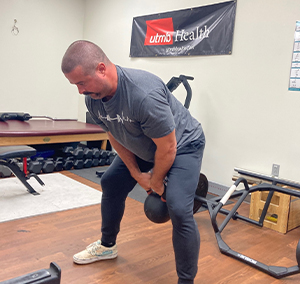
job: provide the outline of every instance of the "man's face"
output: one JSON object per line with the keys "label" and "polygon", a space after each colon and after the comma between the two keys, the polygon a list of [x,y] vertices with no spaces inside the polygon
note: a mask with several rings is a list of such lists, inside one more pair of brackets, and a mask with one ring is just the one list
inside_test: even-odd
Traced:
{"label": "man's face", "polygon": [[77,66],[74,70],[69,73],[63,75],[68,79],[70,83],[76,85],[80,94],[87,95],[94,99],[102,99],[109,95],[109,90],[108,85],[105,80],[105,76],[100,72],[97,69],[94,74],[90,75],[85,75],[82,67],[81,66]]}

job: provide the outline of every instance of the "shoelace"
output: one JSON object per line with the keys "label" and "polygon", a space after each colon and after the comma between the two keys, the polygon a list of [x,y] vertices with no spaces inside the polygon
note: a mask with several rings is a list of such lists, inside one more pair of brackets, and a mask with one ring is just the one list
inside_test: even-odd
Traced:
{"label": "shoelace", "polygon": [[100,244],[99,246],[97,241],[91,244],[86,248],[89,253],[93,255],[96,255],[96,253],[98,249],[100,246]]}

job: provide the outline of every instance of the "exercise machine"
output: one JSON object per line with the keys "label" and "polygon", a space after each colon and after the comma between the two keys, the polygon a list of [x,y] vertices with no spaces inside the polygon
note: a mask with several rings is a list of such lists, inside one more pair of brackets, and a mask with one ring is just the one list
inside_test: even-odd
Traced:
{"label": "exercise machine", "polygon": [[[211,222],[213,227],[220,252],[236,259],[261,271],[279,279],[287,276],[300,273],[300,239],[298,242],[296,249],[296,255],[297,265],[290,267],[273,266],[265,264],[255,259],[249,257],[231,249],[222,238],[221,234],[226,227],[230,220],[241,220],[257,226],[262,227],[274,192],[282,193],[300,198],[300,191],[283,187],[281,186],[287,186],[300,189],[300,184],[275,177],[264,175],[243,169],[235,168],[235,171],[242,175],[245,175],[263,180],[263,182],[257,185],[249,186],[248,181],[243,177],[238,178],[228,190],[223,197],[216,197],[208,200],[204,197],[196,196],[195,200],[202,202],[203,206],[207,207],[211,218]],[[241,204],[244,202],[248,195],[258,191],[267,191],[269,192],[259,220],[257,221],[241,215],[237,211]],[[224,205],[228,200],[233,198],[238,199],[233,207],[230,211],[223,208]],[[217,217],[219,213],[227,215],[221,224],[218,224]],[[239,185],[243,185],[244,189],[236,190]]]}

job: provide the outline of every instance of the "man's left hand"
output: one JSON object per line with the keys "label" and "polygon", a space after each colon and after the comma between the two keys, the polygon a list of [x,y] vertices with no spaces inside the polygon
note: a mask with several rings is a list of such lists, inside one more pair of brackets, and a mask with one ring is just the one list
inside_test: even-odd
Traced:
{"label": "man's left hand", "polygon": [[150,179],[150,183],[151,189],[157,193],[157,194],[161,196],[164,192],[164,188],[165,189],[163,181],[155,181],[152,179]]}

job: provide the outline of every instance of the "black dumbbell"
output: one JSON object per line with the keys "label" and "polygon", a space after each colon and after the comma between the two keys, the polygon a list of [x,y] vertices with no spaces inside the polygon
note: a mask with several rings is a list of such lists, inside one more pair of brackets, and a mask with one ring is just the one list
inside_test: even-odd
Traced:
{"label": "black dumbbell", "polygon": [[85,159],[83,162],[83,167],[86,168],[90,168],[92,166],[93,160],[91,159]]}
{"label": "black dumbbell", "polygon": [[42,164],[42,172],[45,173],[52,173],[54,171],[55,167],[55,165],[53,159],[49,158],[46,161],[45,159],[43,163]]}
{"label": "black dumbbell", "polygon": [[105,166],[106,164],[106,159],[100,158],[98,164],[98,166]]}
{"label": "black dumbbell", "polygon": [[88,148],[84,148],[83,151],[83,158],[86,159],[91,159],[93,156],[93,151],[92,150]]}
{"label": "black dumbbell", "polygon": [[77,159],[75,160],[74,161],[74,169],[82,169],[84,166],[84,161],[81,159]]}
{"label": "black dumbbell", "polygon": [[27,162],[27,168],[30,173],[34,173],[37,174],[41,173],[42,167],[42,163],[44,162],[44,158],[42,157],[36,157],[32,159],[28,159]]}
{"label": "black dumbbell", "polygon": [[110,151],[106,151],[106,154],[107,156],[105,160],[106,160],[106,165],[110,165],[113,161],[115,158],[117,154],[114,152]]}
{"label": "black dumbbell", "polygon": [[100,152],[98,148],[92,148],[93,158],[98,159],[100,156]]}
{"label": "black dumbbell", "polygon": [[63,169],[66,170],[70,170],[72,169],[74,165],[74,161],[71,159],[66,159],[65,161],[64,159],[63,165]]}
{"label": "black dumbbell", "polygon": [[108,155],[108,159],[109,161],[108,160],[109,166],[111,164],[117,155],[115,152],[109,152]]}
{"label": "black dumbbell", "polygon": [[54,170],[57,171],[62,171],[64,167],[62,166],[64,166],[63,162],[63,158],[61,157],[57,157],[54,162]]}
{"label": "black dumbbell", "polygon": [[70,146],[65,146],[62,151],[65,155],[70,156],[71,156],[73,151],[74,151],[74,148]]}
{"label": "black dumbbell", "polygon": [[99,164],[99,159],[97,158],[93,158],[92,161],[92,167],[97,167]]}
{"label": "black dumbbell", "polygon": [[108,156],[108,151],[104,150],[101,149],[100,152],[100,158],[102,159],[106,159]]}
{"label": "black dumbbell", "polygon": [[37,160],[30,160],[28,163],[28,164],[27,168],[30,173],[40,174],[39,173],[41,172],[42,168],[42,163],[41,163]]}
{"label": "black dumbbell", "polygon": [[78,147],[74,149],[74,148],[70,146],[66,146],[65,148],[64,146],[63,153],[69,156],[72,155],[77,159],[82,159],[84,155],[84,151],[83,148],[79,147]]}
{"label": "black dumbbell", "polygon": [[62,161],[63,163],[64,159],[63,157],[57,157],[56,156],[55,161]]}
{"label": "black dumbbell", "polygon": [[11,173],[10,169],[2,165],[0,165],[0,177],[2,178],[6,177],[10,177],[12,173]]}
{"label": "black dumbbell", "polygon": [[43,163],[44,162],[44,158],[42,157],[37,157],[33,160],[35,161],[39,161],[37,162]]}

